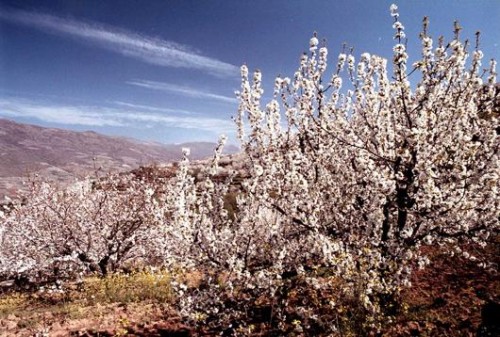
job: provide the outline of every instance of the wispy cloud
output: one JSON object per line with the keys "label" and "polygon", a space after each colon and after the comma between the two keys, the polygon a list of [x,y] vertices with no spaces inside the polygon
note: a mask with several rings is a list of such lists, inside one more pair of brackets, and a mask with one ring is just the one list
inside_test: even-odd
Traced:
{"label": "wispy cloud", "polygon": [[0,116],[11,117],[24,117],[35,118],[46,122],[71,125],[98,126],[103,127],[107,126],[122,127],[146,127],[152,124],[157,124],[168,127],[184,128],[189,129],[197,129],[221,133],[231,132],[234,128],[233,123],[228,119],[219,119],[197,115],[193,112],[185,112],[191,115],[172,115],[157,113],[145,112],[147,109],[136,107],[132,104],[121,102],[130,106],[124,109],[119,109],[100,106],[69,106],[55,105],[25,100],[22,99],[0,98]]}
{"label": "wispy cloud", "polygon": [[236,66],[210,57],[204,56],[190,47],[173,42],[147,36],[124,30],[98,24],[63,18],[51,15],[25,11],[0,8],[0,19],[10,22],[35,28],[47,32],[65,35],[93,43],[100,47],[119,53],[125,56],[135,58],[147,63],[163,66],[181,68],[188,68],[200,70],[216,76],[223,77],[237,76],[239,70]]}
{"label": "wispy cloud", "polygon": [[128,81],[125,83],[132,85],[154,90],[158,90],[177,94],[190,97],[204,99],[216,100],[228,103],[235,103],[237,102],[236,98],[220,95],[205,91],[201,91],[201,90],[169,83],[152,81],[144,80],[135,80],[133,81]]}
{"label": "wispy cloud", "polygon": [[180,109],[163,108],[146,105],[129,103],[127,102],[117,101],[113,101],[114,104],[125,107],[138,110],[145,110],[157,112],[173,113],[178,114],[178,113],[183,114],[188,114],[186,115],[193,114],[191,113],[193,112]]}
{"label": "wispy cloud", "polygon": [[94,108],[88,107],[52,105],[33,103],[32,101],[19,99],[0,99],[0,115],[8,117],[22,117],[35,118],[46,122],[73,125],[98,126],[126,126],[123,122],[117,119],[99,112]]}

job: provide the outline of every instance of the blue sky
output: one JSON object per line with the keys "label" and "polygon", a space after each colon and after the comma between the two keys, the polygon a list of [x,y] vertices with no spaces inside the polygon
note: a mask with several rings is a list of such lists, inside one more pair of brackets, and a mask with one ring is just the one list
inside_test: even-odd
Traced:
{"label": "blue sky", "polygon": [[258,68],[263,71],[266,93],[272,91],[273,78],[279,74],[291,76],[296,68],[301,53],[307,50],[309,39],[314,31],[327,40],[331,60],[339,53],[344,42],[354,47],[356,57],[365,51],[387,57],[391,57],[393,41],[392,19],[389,14],[389,5],[394,2],[399,6],[400,17],[409,40],[409,53],[418,56],[418,34],[423,16],[430,16],[430,34],[452,36],[453,20],[458,19],[464,28],[463,35],[473,39],[476,29],[482,32],[482,48],[486,58],[500,59],[500,0],[402,0],[398,1],[372,0],[252,0],[198,0],[106,0],[0,1],[0,116],[24,122],[76,130],[93,130],[104,134],[124,136],[167,143],[190,141],[216,141],[220,133],[234,135],[231,118],[238,108],[233,92],[239,88],[239,66],[245,62],[251,70]]}

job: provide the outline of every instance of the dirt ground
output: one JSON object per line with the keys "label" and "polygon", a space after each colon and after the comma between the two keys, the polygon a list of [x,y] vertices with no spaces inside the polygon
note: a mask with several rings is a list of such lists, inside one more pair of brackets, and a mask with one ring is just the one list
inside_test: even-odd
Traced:
{"label": "dirt ground", "polygon": [[[65,295],[12,292],[0,293],[0,336],[128,336],[204,336],[217,335],[214,331],[204,332],[185,325],[168,303],[168,294],[158,298],[159,290],[149,297],[137,298],[123,297],[123,294],[113,293],[105,300],[100,288],[92,289],[102,297],[96,298],[90,293],[73,297]],[[496,268],[486,270],[463,258],[445,256],[437,252],[432,254],[434,262],[431,267],[415,272],[412,281],[412,287],[405,290],[402,295],[407,310],[395,318],[394,323],[387,326],[381,336],[500,336],[499,316],[500,310],[500,285],[498,271],[500,255],[500,246],[496,243],[480,253],[483,257],[495,262]],[[277,335],[264,328],[257,333],[261,336],[272,336]],[[119,286],[112,291],[117,292],[122,281],[114,281]],[[108,283],[106,287],[107,291],[112,288]]]}

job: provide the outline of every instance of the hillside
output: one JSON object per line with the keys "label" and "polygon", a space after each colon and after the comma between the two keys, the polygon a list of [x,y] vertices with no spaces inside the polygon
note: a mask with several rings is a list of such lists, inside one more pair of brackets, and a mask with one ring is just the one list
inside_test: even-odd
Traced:
{"label": "hillside", "polygon": [[[68,181],[75,177],[84,175],[96,169],[107,171],[112,170],[130,170],[142,165],[175,161],[180,158],[182,147],[190,147],[192,159],[201,159],[211,155],[216,144],[205,142],[192,142],[184,144],[166,145],[155,143],[149,143],[121,137],[113,137],[102,135],[92,131],[79,132],[17,123],[6,119],[0,119],[0,199],[5,195],[13,195],[22,185],[22,180],[30,174],[36,173],[50,180],[64,182]],[[230,153],[238,151],[236,147],[228,146],[226,150]]]}

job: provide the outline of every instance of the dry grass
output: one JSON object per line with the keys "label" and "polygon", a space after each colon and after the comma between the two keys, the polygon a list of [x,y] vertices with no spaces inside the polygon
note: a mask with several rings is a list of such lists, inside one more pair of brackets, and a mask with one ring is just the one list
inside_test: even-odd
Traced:
{"label": "dry grass", "polygon": [[129,274],[114,274],[105,278],[95,277],[87,278],[83,284],[83,291],[79,293],[80,297],[90,303],[125,303],[151,301],[162,303],[169,302],[172,298],[172,290],[170,286],[171,279],[169,274],[165,272],[156,273],[144,272],[138,272]]}
{"label": "dry grass", "polygon": [[170,275],[165,272],[152,273],[148,272],[137,272],[129,274],[114,274],[105,278],[95,277],[89,277],[79,284],[63,284],[63,292],[50,289],[33,293],[22,293],[16,292],[0,295],[0,337],[7,336],[32,336],[38,333],[48,332],[51,336],[66,336],[72,331],[88,330],[103,331],[113,331],[112,335],[119,333],[125,334],[127,326],[138,323],[143,324],[164,318],[172,298],[172,291],[170,287]]}

